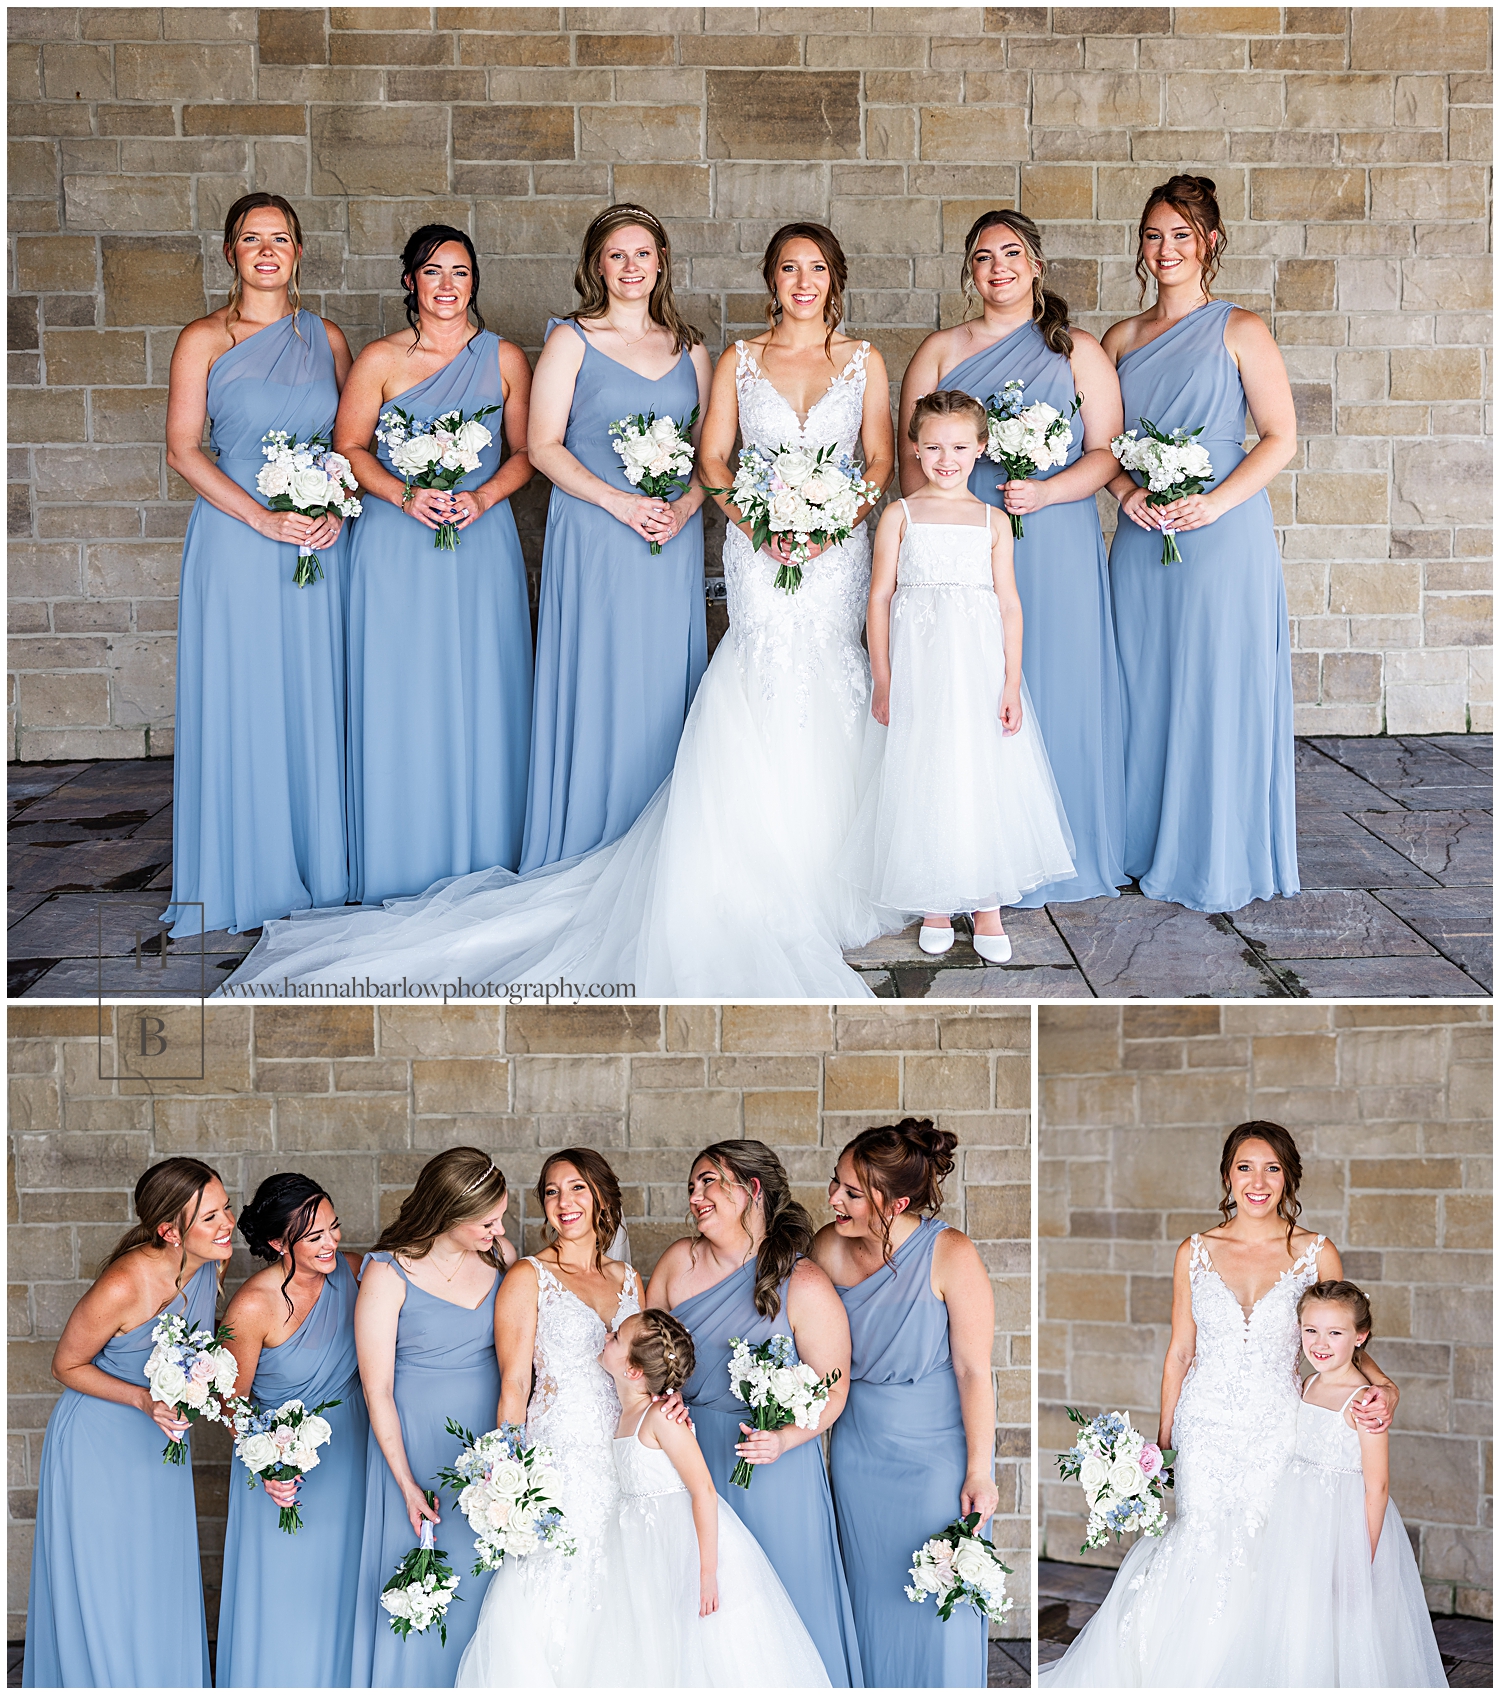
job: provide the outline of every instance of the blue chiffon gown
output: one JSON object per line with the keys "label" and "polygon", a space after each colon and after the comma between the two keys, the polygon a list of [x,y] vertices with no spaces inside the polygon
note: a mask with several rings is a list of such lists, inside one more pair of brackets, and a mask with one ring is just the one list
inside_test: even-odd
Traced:
{"label": "blue chiffon gown", "polygon": [[[535,696],[522,872],[568,859],[613,841],[626,832],[671,771],[683,725],[707,663],[701,511],[654,557],[647,541],[596,505],[553,487],[549,506],[539,601]],[[697,376],[687,348],[669,373],[652,381],[598,351],[571,320],[551,320],[548,333],[577,334],[586,343],[563,443],[584,467],[615,488],[630,489],[608,431],[613,422],[642,413],[684,421],[698,402]]]}
{"label": "blue chiffon gown", "polygon": [[495,1428],[501,1380],[494,1347],[494,1305],[499,1275],[481,1304],[471,1310],[431,1295],[413,1283],[391,1253],[382,1250],[366,1255],[360,1273],[373,1261],[391,1264],[407,1285],[397,1329],[394,1392],[408,1463],[418,1486],[438,1493],[441,1524],[435,1527],[436,1542],[461,1580],[446,1615],[447,1644],[441,1644],[437,1627],[402,1640],[390,1629],[390,1617],[378,1603],[381,1589],[416,1542],[406,1508],[372,1428],[367,1443],[363,1543],[359,1556],[351,1687],[453,1687],[462,1654],[474,1631],[492,1572],[473,1576],[473,1535],[450,1493],[436,1484],[436,1472],[455,1458],[463,1445],[444,1430],[449,1417],[477,1435]]}
{"label": "blue chiffon gown", "polygon": [[[65,1388],[49,1419],[43,1445],[27,1619],[23,1679],[24,1687],[211,1687],[191,1458],[182,1467],[162,1463],[167,1437],[146,1412]],[[107,1342],[92,1363],[119,1380],[143,1387],[156,1317]],[[205,1263],[165,1311],[185,1313],[191,1327],[214,1328],[217,1292],[217,1265]]]}
{"label": "blue chiffon gown", "polygon": [[[1025,514],[1023,536],[1014,542],[1015,575],[1024,613],[1023,672],[1074,841],[1075,876],[1041,886],[1014,903],[1025,908],[1116,894],[1127,880],[1123,866],[1125,810],[1123,716],[1107,561],[1096,502],[1092,496]],[[1034,323],[1029,323],[970,357],[944,376],[943,388],[963,390],[985,403],[1011,379],[1024,382],[1024,404],[1044,401],[1066,415],[1073,403],[1077,385],[1068,358],[1049,349]],[[970,475],[969,490],[986,504],[1003,511],[1004,466],[982,457]],[[1082,419],[1076,416],[1066,465],[1039,472],[1034,480],[1044,481],[1076,463],[1083,453]]]}
{"label": "blue chiffon gown", "polygon": [[259,1482],[253,1492],[241,1461],[232,1461],[216,1666],[217,1686],[345,1688],[350,1686],[359,1562],[365,1511],[365,1476],[369,1426],[356,1358],[353,1322],[358,1283],[342,1254],[310,1312],[290,1339],[260,1352],[250,1398],[270,1410],[295,1397],[310,1411],[321,1402],[337,1399],[341,1404],[323,1413],[334,1433],[298,1490],[303,1527],[293,1535],[280,1531],[278,1509]]}
{"label": "blue chiffon gown", "polygon": [[[1268,496],[1263,490],[1207,526],[1177,535],[1181,564],[1161,565],[1162,536],[1122,517],[1111,548],[1111,577],[1125,707],[1126,789],[1126,869],[1147,896],[1208,912],[1233,912],[1251,901],[1299,892],[1295,829],[1293,709],[1287,600]],[[1188,314],[1147,345],[1122,357],[1118,365],[1127,430],[1146,418],[1162,430],[1203,428],[1198,440],[1211,454],[1215,486],[1243,460],[1247,397],[1223,338],[1232,303],[1217,300]]]}
{"label": "blue chiffon gown", "polygon": [[787,1284],[782,1282],[778,1317],[766,1318],[757,1311],[753,1298],[755,1268],[752,1261],[715,1285],[671,1309],[692,1335],[696,1357],[695,1371],[681,1391],[694,1416],[697,1438],[718,1491],[758,1541],[793,1602],[822,1659],[832,1687],[864,1687],[866,1683],[840,1551],[830,1489],[818,1440],[791,1449],[770,1465],[757,1466],[749,1489],[731,1485],[741,1421],[750,1422],[749,1410],[731,1391],[728,1371],[732,1337],[759,1343],[791,1332],[785,1309]]}
{"label": "blue chiffon gown", "polygon": [[891,1263],[857,1285],[838,1288],[850,1320],[853,1351],[848,1403],[831,1432],[831,1474],[840,1539],[866,1679],[871,1687],[985,1687],[987,1680],[987,1622],[968,1605],[959,1606],[945,1624],[931,1599],[915,1605],[904,1594],[914,1551],[960,1515],[960,1493],[967,1469],[967,1447],[949,1342],[947,1305],[931,1291],[932,1256],[944,1222],[930,1217],[894,1252]]}
{"label": "blue chiffon gown", "polygon": [[[439,880],[494,866],[517,868],[524,820],[532,683],[531,632],[524,563],[509,501],[499,502],[460,532],[456,552],[437,550],[434,532],[387,501],[367,496],[351,547],[349,604],[349,826],[351,898],[367,905],[420,893]],[[497,337],[485,330],[447,366],[390,401],[420,420],[503,403]],[[492,479],[501,462],[501,414],[483,420],[494,440],[456,487],[470,490]],[[391,468],[383,443],[377,456]]]}
{"label": "blue chiffon gown", "polygon": [[[199,497],[190,515],[183,551],[178,620],[174,771],[172,903],[165,914],[175,937],[227,929],[237,933],[310,906],[341,905],[346,897],[344,600],[348,523],[333,546],[318,552],[325,578],[307,587],[296,587],[297,546],[269,540]],[[271,429],[330,435],[340,395],[323,319],[305,309],[270,324],[219,357],[208,372],[207,403],[218,467],[263,505],[254,485],[264,463],[260,440]]]}

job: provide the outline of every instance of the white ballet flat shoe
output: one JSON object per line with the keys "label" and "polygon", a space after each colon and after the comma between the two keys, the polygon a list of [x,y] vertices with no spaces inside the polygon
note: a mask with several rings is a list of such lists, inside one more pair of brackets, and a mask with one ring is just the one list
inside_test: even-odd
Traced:
{"label": "white ballet flat shoe", "polygon": [[919,931],[919,946],[922,951],[930,955],[942,955],[954,947],[955,933],[952,926],[942,927],[929,927],[924,924]]}
{"label": "white ballet flat shoe", "polygon": [[983,959],[992,964],[1003,964],[1012,958],[1012,944],[1008,935],[993,936],[974,932],[971,937],[973,949]]}

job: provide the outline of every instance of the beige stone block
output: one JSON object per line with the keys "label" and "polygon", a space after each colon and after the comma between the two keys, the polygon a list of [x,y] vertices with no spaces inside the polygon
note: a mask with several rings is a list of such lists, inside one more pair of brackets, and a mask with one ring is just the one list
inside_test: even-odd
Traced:
{"label": "beige stone block", "polygon": [[829,1054],[824,1061],[824,1103],[829,1111],[883,1110],[900,1108],[901,1062],[897,1056],[840,1054]]}
{"label": "beige stone block", "polygon": [[1329,653],[1322,657],[1322,700],[1331,703],[1378,703],[1381,697],[1383,678],[1382,656],[1377,653]]}
{"label": "beige stone block", "polygon": [[452,45],[446,36],[426,33],[342,32],[336,29],[329,36],[330,60],[335,65],[399,66],[404,65],[443,65],[452,63]]}
{"label": "beige stone block", "polygon": [[830,191],[825,167],[818,165],[769,165],[724,162],[715,167],[715,212],[720,219],[801,219],[826,220]]}
{"label": "beige stone block", "polygon": [[327,62],[328,52],[324,14],[321,9],[263,9],[257,14],[260,65],[320,65]]}
{"label": "beige stone block", "polygon": [[1357,7],[1352,10],[1351,64],[1355,70],[1424,71],[1450,72],[1485,69],[1488,45],[1488,13],[1482,7],[1442,8],[1440,26],[1433,8],[1395,7]]}
{"label": "beige stone block", "polygon": [[1453,159],[1470,160],[1486,163],[1491,161],[1493,146],[1493,133],[1488,111],[1455,107],[1450,110],[1448,122],[1449,157]]}
{"label": "beige stone block", "polygon": [[203,315],[205,303],[201,247],[193,237],[138,239],[107,235],[101,243],[106,325],[179,324]]}
{"label": "beige stone block", "polygon": [[965,1189],[965,1212],[967,1233],[977,1242],[1030,1239],[1031,1189],[1029,1183],[1005,1185],[967,1185]]}
{"label": "beige stone block", "polygon": [[1248,75],[1229,77],[1211,74],[1173,74],[1167,79],[1166,124],[1175,128],[1236,129],[1277,127],[1282,123],[1283,79],[1277,76]]}
{"label": "beige stone block", "polygon": [[1399,442],[1395,449],[1394,495],[1391,508],[1391,521],[1405,524],[1473,523],[1488,520],[1490,505],[1490,456],[1484,443],[1457,440],[1439,442]]}
{"label": "beige stone block", "polygon": [[109,644],[110,722],[128,726],[169,722],[174,711],[176,642],[174,634],[159,636],[114,637]]}
{"label": "beige stone block", "polygon": [[1089,219],[1093,213],[1093,172],[1086,166],[1054,165],[1022,165],[1021,172],[1021,210],[1036,220]]}
{"label": "beige stone block", "polygon": [[1375,166],[1371,171],[1371,214],[1377,218],[1470,219],[1483,216],[1486,200],[1487,173],[1482,166],[1453,164],[1443,168],[1391,166]]}
{"label": "beige stone block", "polygon": [[1250,173],[1251,215],[1257,219],[1288,220],[1331,220],[1363,218],[1365,214],[1365,172],[1350,168],[1312,169],[1289,167],[1252,169]]}
{"label": "beige stone block", "polygon": [[815,1055],[802,1056],[747,1056],[711,1057],[708,1061],[708,1081],[711,1086],[747,1089],[795,1089],[816,1091],[820,1076],[820,1061]]}
{"label": "beige stone block", "polygon": [[515,1060],[515,1110],[522,1112],[554,1113],[620,1111],[627,1105],[627,1061],[622,1057],[589,1057],[580,1055],[560,1058],[521,1057]]}
{"label": "beige stone block", "polygon": [[614,173],[614,189],[617,197],[652,209],[661,205],[664,213],[679,217],[707,217],[710,212],[710,171],[705,166],[646,163],[618,165]]}
{"label": "beige stone block", "polygon": [[162,1098],[154,1103],[155,1125],[154,1151],[161,1157],[176,1154],[206,1155],[211,1159],[239,1153],[268,1152],[274,1147],[271,1101],[248,1099],[182,1099]]}
{"label": "beige stone block", "polygon": [[58,674],[26,673],[20,678],[17,720],[29,727],[48,727],[103,725],[109,723],[108,678],[102,673],[71,672]]}
{"label": "beige stone block", "polygon": [[1424,1190],[1457,1190],[1463,1186],[1463,1170],[1461,1161],[1454,1159],[1353,1159],[1349,1168],[1349,1185],[1351,1189]]}
{"label": "beige stone block", "polygon": [[1225,1124],[1241,1121],[1248,1104],[1245,1076],[1240,1071],[1222,1073],[1146,1074],[1140,1079],[1140,1112],[1143,1121],[1149,1124]]}
{"label": "beige stone block", "polygon": [[1068,33],[1077,33],[1085,35],[1166,35],[1171,33],[1171,12],[1169,8],[1114,6],[1070,7],[1054,12],[1054,29],[1060,25]]}
{"label": "beige stone block", "polygon": [[[708,1089],[687,1091],[655,1091],[632,1096],[629,1102],[629,1139],[631,1148],[700,1149],[718,1141],[741,1137],[741,1095],[734,1091]],[[687,1173],[685,1167],[681,1175],[685,1182]]]}
{"label": "beige stone block", "polygon": [[700,36],[686,35],[679,37],[678,45],[682,64],[721,67],[764,66],[791,66],[800,63],[800,41],[795,35],[743,35],[705,34]]}
{"label": "beige stone block", "polygon": [[147,377],[146,346],[144,335],[79,329],[45,331],[42,339],[49,384],[62,387],[91,385],[144,383]]}
{"label": "beige stone block", "polygon": [[959,1110],[982,1110],[991,1104],[988,1060],[978,1055],[945,1055],[909,1055],[904,1062],[904,1106],[910,1111]]}
{"label": "beige stone block", "polygon": [[939,1021],[939,1038],[941,1047],[949,1051],[982,1050],[1011,1052],[1028,1056],[1030,1048],[1030,1015],[1026,1010],[993,1012],[976,1009],[970,1012],[954,1012],[941,1015]]}
{"label": "beige stone block", "polygon": [[1039,1069],[1043,1079],[1062,1073],[1085,1073],[1111,1071],[1117,1067],[1120,1048],[1121,1009],[1114,1007],[1068,1007],[1043,1005],[1039,1010]]}
{"label": "beige stone block", "polygon": [[[383,196],[443,193],[447,187],[447,113],[440,107],[313,107],[310,123],[313,162],[312,183],[314,194],[377,194]],[[454,112],[454,152],[459,157],[507,157],[511,154],[462,154],[459,149],[460,115]]]}
{"label": "beige stone block", "polygon": [[188,176],[144,176],[102,174],[64,176],[63,185],[65,213],[70,229],[154,231],[171,232],[186,230],[192,225]]}
{"label": "beige stone block", "polygon": [[904,196],[893,200],[836,199],[831,203],[830,226],[849,254],[934,253],[940,245],[940,209],[937,202]]}
{"label": "beige stone block", "polygon": [[1437,1198],[1433,1196],[1358,1194],[1348,1199],[1349,1242],[1352,1247],[1433,1247],[1437,1245]]}
{"label": "beige stone block", "polygon": [[1482,259],[1461,257],[1457,258],[1418,258],[1405,261],[1402,267],[1402,309],[1407,312],[1433,310],[1448,312],[1463,311],[1488,311],[1491,304],[1491,273],[1489,263]]}
{"label": "beige stone block", "polygon": [[567,35],[521,34],[479,34],[463,31],[457,36],[461,64],[562,67],[569,64],[570,41]]}
{"label": "beige stone block", "polygon": [[[1336,523],[1340,524],[1383,523],[1387,520],[1388,478],[1374,473],[1318,473],[1302,472],[1297,477],[1296,505],[1297,521],[1303,524]],[[1349,610],[1335,605],[1332,610]],[[1360,610],[1375,610],[1361,606]]]}
{"label": "beige stone block", "polygon": [[55,100],[96,100],[113,98],[114,82],[110,47],[106,46],[66,42],[44,44],[41,51],[42,82],[47,98]]}
{"label": "beige stone block", "polygon": [[1479,348],[1445,347],[1441,348],[1394,348],[1390,355],[1390,398],[1395,401],[1446,400],[1481,397],[1484,383],[1483,354]]}
{"label": "beige stone block", "polygon": [[1204,34],[1213,35],[1277,35],[1281,27],[1280,10],[1276,8],[1234,6],[1183,7],[1177,11],[1175,25],[1177,34],[1185,35]]}
{"label": "beige stone block", "polygon": [[[348,243],[350,252],[360,254],[399,255],[412,231],[425,222],[445,223],[467,230],[470,223],[470,203],[466,200],[443,197],[434,199],[409,200],[387,199],[354,199],[348,205],[349,222]],[[482,203],[479,208],[480,232],[477,244],[485,251],[493,250],[482,234],[486,215],[498,215],[497,210]]]}
{"label": "beige stone block", "polygon": [[374,1007],[298,1007],[292,1008],[257,1008],[254,1016],[255,1051],[258,1059],[332,1058],[374,1054]]}
{"label": "beige stone block", "polygon": [[481,202],[478,211],[478,242],[481,252],[566,255],[579,253],[583,235],[598,208],[591,202],[538,200],[514,202]]}
{"label": "beige stone block", "polygon": [[195,43],[122,43],[115,48],[115,91],[121,100],[219,99],[246,101],[254,99],[252,48],[247,44],[206,45]]}
{"label": "beige stone block", "polygon": [[1048,1076],[1044,1048],[1041,1081],[1042,1123],[1050,1129],[1072,1126],[1094,1127],[1133,1123],[1136,1118],[1135,1080],[1127,1076],[1109,1076],[1081,1078]]}
{"label": "beige stone block", "polygon": [[725,1005],[721,1011],[721,1047],[724,1052],[805,1053],[825,1052],[833,1047],[833,1027],[830,1007],[810,1005],[761,1006]]}
{"label": "beige stone block", "polygon": [[1340,70],[1345,67],[1347,53],[1343,39],[1313,39],[1282,37],[1250,41],[1249,46],[1251,66],[1256,70],[1279,71],[1317,71]]}
{"label": "beige stone block", "polygon": [[1039,127],[1054,125],[1091,127],[1134,126],[1156,126],[1161,117],[1161,79],[1156,75],[1122,72],[1056,74],[1038,71],[1034,76],[1032,123]]}
{"label": "beige stone block", "polygon": [[1337,1039],[1327,1034],[1257,1036],[1252,1042],[1252,1080],[1255,1088],[1334,1085],[1337,1081]]}
{"label": "beige stone block", "polygon": [[815,1145],[818,1141],[819,1111],[816,1091],[777,1090],[773,1091],[747,1091],[743,1098],[744,1135],[775,1147],[791,1144]]}
{"label": "beige stone block", "polygon": [[410,1083],[409,1069],[404,1061],[359,1059],[335,1062],[332,1067],[333,1085],[337,1092],[369,1093],[384,1091],[406,1093]]}
{"label": "beige stone block", "polygon": [[[1097,217],[1106,220],[1128,222],[1133,228],[1138,223],[1148,193],[1165,179],[1159,163],[1129,166],[1100,165],[1098,172]],[[1221,211],[1226,223],[1238,223],[1246,218],[1245,172],[1240,169],[1209,171],[1216,182]],[[1184,170],[1194,170],[1205,161],[1178,162]],[[1130,310],[1136,310],[1134,281],[1130,285]],[[1134,243],[1132,238],[1118,250],[1133,252]],[[1133,256],[1121,273],[1132,275]],[[1305,207],[1292,214],[1300,219],[1306,216]],[[1257,211],[1255,217],[1267,215]]]}
{"label": "beige stone block", "polygon": [[692,1088],[705,1086],[705,1060],[700,1056],[645,1056],[632,1059],[630,1066],[630,1089]]}
{"label": "beige stone block", "polygon": [[653,1006],[609,1008],[510,1008],[505,1015],[505,1050],[520,1054],[583,1054],[656,1052],[660,1045],[662,1012]]}
{"label": "beige stone block", "polygon": [[983,161],[1010,162],[1024,157],[1027,150],[1025,116],[1023,108],[982,108],[966,106],[931,106],[920,108],[920,157],[925,161]]}
{"label": "beige stone block", "polygon": [[1319,312],[1331,311],[1334,307],[1336,268],[1334,261],[1323,259],[1280,260],[1276,265],[1275,298],[1278,311]]}
{"label": "beige stone block", "polygon": [[[661,157],[696,157],[699,145],[700,109],[696,106],[673,105],[669,106],[588,106],[579,108],[580,157],[611,160],[649,160]],[[572,156],[569,148],[563,156]]]}
{"label": "beige stone block", "polygon": [[6,414],[11,445],[56,442],[82,442],[86,432],[86,410],[84,393],[77,391],[29,391],[12,389]]}
{"label": "beige stone block", "polygon": [[706,73],[707,151],[710,158],[778,158],[800,161],[817,158],[853,158],[859,155],[859,73],[829,72],[812,78],[795,71],[716,70]]}
{"label": "beige stone block", "polygon": [[1052,1271],[1044,1279],[1042,1285],[1043,1310],[1049,1319],[1083,1320],[1093,1323],[1121,1323],[1126,1321],[1127,1281],[1125,1276],[1094,1273],[1068,1273]]}
{"label": "beige stone block", "polygon": [[[116,1087],[121,1095],[161,1094],[163,1085],[153,1076],[153,1069],[175,1073],[184,1069],[177,1056],[184,1055],[193,1061],[202,1053],[202,1077],[172,1078],[171,1090],[174,1095],[217,1095],[253,1093],[250,1065],[251,1014],[247,1008],[213,1008],[200,1024],[200,1010],[189,1005],[133,1003],[118,1010],[117,1027],[123,1038],[117,1063],[123,1075]],[[160,1038],[167,1044],[158,1058],[141,1058],[137,1020],[143,1016],[161,1020]]]}

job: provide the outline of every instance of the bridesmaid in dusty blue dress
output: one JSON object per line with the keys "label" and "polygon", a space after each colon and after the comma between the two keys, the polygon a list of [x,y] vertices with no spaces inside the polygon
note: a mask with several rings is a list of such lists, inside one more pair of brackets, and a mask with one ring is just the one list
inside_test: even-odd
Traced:
{"label": "bridesmaid in dusty blue dress", "polygon": [[[255,489],[265,432],[282,428],[302,439],[331,431],[351,353],[339,328],[296,304],[301,232],[294,209],[279,196],[258,192],[237,200],[227,217],[223,250],[235,274],[226,306],[184,328],[172,357],[167,428],[167,463],[197,491],[184,545],[178,624],[174,775],[172,934],[246,930],[310,906],[342,905],[346,894],[343,636],[346,538],[339,519],[270,511]],[[324,580],[296,587],[297,543],[307,541],[319,554]],[[216,463],[201,448],[205,419],[211,419]]]}
{"label": "bridesmaid in dusty blue dress", "polygon": [[[500,1385],[494,1338],[494,1298],[507,1259],[514,1260],[502,1233],[507,1196],[505,1179],[485,1153],[461,1146],[438,1155],[423,1168],[397,1219],[365,1258],[355,1321],[360,1371],[369,1413],[363,1546],[359,1554],[352,1687],[452,1687],[492,1574],[472,1575],[471,1534],[453,1499],[436,1484],[436,1471],[453,1461],[462,1445],[443,1428],[450,1417],[477,1435],[495,1428]],[[460,1582],[446,1619],[446,1647],[435,1629],[403,1640],[393,1633],[378,1596],[400,1560],[415,1545],[423,1518],[443,1524],[436,1536]],[[438,1507],[430,1506],[423,1491],[438,1493]]]}
{"label": "bridesmaid in dusty blue dress", "polygon": [[849,1316],[852,1340],[851,1383],[847,1407],[831,1435],[831,1472],[841,1543],[867,1680],[872,1686],[985,1687],[987,1680],[987,1629],[983,1617],[964,1605],[945,1624],[932,1604],[912,1605],[903,1593],[912,1552],[958,1517],[978,1511],[981,1531],[999,1503],[993,1476],[994,1404],[991,1367],[994,1312],[989,1273],[970,1239],[941,1220],[942,1180],[952,1172],[957,1138],[924,1120],[864,1131],[842,1151],[828,1191],[835,1221],[819,1231],[812,1255],[835,1282]]}
{"label": "bridesmaid in dusty blue dress", "polygon": [[[497,866],[515,870],[521,851],[530,729],[532,661],[525,569],[509,497],[532,476],[525,448],[530,371],[523,352],[486,330],[476,306],[479,272],[470,238],[447,225],[417,229],[406,245],[401,268],[410,327],[366,346],[353,366],[335,425],[335,442],[354,467],[365,497],[349,561],[349,826],[351,899],[367,904],[421,892],[438,880]],[[379,417],[391,405],[424,422],[450,412],[496,408],[483,422],[493,439],[452,492],[410,489],[391,468],[388,446],[370,452]],[[455,551],[439,549],[435,532],[450,521],[459,534]],[[502,438],[511,451],[501,464]]]}
{"label": "bridesmaid in dusty blue dress", "polygon": [[[835,1289],[806,1253],[813,1240],[812,1220],[792,1196],[786,1172],[773,1150],[755,1139],[714,1143],[695,1159],[689,1179],[689,1206],[698,1235],[671,1244],[654,1269],[645,1304],[671,1311],[692,1333],[697,1365],[681,1394],[691,1409],[699,1443],[718,1490],[760,1543],[816,1645],[833,1687],[865,1687],[866,1682],[820,1441],[844,1408],[850,1364],[848,1323]],[[761,1342],[778,1334],[791,1336],[799,1358],[822,1374],[840,1372],[817,1430],[746,1431],[748,1408],[730,1392],[728,1371],[732,1337]],[[749,1489],[733,1486],[730,1477],[740,1457],[757,1466]]]}
{"label": "bridesmaid in dusty blue dress", "polygon": [[66,1386],[49,1419],[42,1449],[22,1680],[26,1687],[209,1687],[210,1677],[191,1459],[181,1466],[163,1464],[164,1447],[191,1428],[151,1397],[143,1374],[157,1320],[168,1311],[185,1315],[191,1327],[213,1328],[220,1272],[232,1253],[233,1215],[217,1173],[197,1159],[173,1158],[148,1169],[135,1188],[136,1223],[117,1244],[67,1322],[53,1359],[53,1375]]}
{"label": "bridesmaid in dusty blue dress", "polygon": [[1075,876],[1037,889],[1018,902],[1022,908],[1116,894],[1127,879],[1124,869],[1124,763],[1121,697],[1106,556],[1095,495],[1119,469],[1108,444],[1122,427],[1119,385],[1109,360],[1093,337],[1069,325],[1067,303],[1042,285],[1045,268],[1037,225],[1023,214],[1004,210],[983,213],[966,237],[964,294],[981,302],[984,315],[926,338],[903,377],[899,434],[903,493],[913,493],[925,484],[905,428],[918,398],[937,389],[959,389],[986,403],[1012,379],[1024,382],[1023,403],[1044,401],[1066,415],[1083,394],[1066,465],[1042,470],[1032,479],[1008,481],[1004,467],[982,458],[971,473],[970,489],[979,499],[1023,518],[1023,535],[1015,541],[1015,571],[1024,613],[1024,672],[1074,840]]}
{"label": "bridesmaid in dusty blue dress", "polygon": [[[1158,298],[1148,311],[1112,326],[1102,343],[1119,371],[1127,427],[1199,430],[1216,475],[1205,493],[1153,508],[1130,474],[1121,470],[1109,485],[1122,507],[1110,558],[1125,704],[1126,748],[1126,869],[1148,896],[1209,912],[1231,912],[1254,900],[1297,893],[1292,685],[1287,600],[1266,486],[1295,453],[1295,411],[1284,365],[1270,333],[1256,315],[1208,296],[1225,237],[1211,180],[1176,176],[1150,194],[1139,228],[1139,269],[1156,280]],[[1182,562],[1162,565],[1163,527],[1175,531]],[[1247,455],[1243,447],[1247,404],[1260,439]]]}
{"label": "bridesmaid in dusty blue dress", "polygon": [[[330,1441],[318,1450],[319,1464],[298,1483],[258,1483],[252,1492],[244,1464],[232,1459],[216,1664],[217,1686],[342,1688],[350,1686],[358,1570],[364,1518],[366,1453],[369,1429],[355,1351],[354,1310],[358,1287],[350,1257],[338,1251],[341,1232],[332,1201],[316,1183],[300,1174],[284,1173],[264,1179],[238,1224],[253,1254],[271,1263],[239,1288],[224,1315],[241,1368],[238,1389],[266,1411],[298,1398],[309,1412],[322,1403],[339,1402],[322,1413],[332,1430]],[[279,1529],[279,1508],[297,1503],[304,1523],[294,1535]]]}
{"label": "bridesmaid in dusty blue dress", "polygon": [[528,436],[531,461],[553,482],[542,567],[529,788],[521,868],[524,872],[587,852],[624,834],[671,771],[682,727],[707,662],[703,574],[702,489],[690,472],[687,487],[672,500],[648,497],[631,488],[609,433],[611,423],[645,413],[682,422],[706,408],[712,370],[700,334],[682,319],[672,298],[670,245],[661,222],[643,208],[622,204],[599,213],[587,230],[574,284],[583,304],[569,318],[552,320],[535,376]]}

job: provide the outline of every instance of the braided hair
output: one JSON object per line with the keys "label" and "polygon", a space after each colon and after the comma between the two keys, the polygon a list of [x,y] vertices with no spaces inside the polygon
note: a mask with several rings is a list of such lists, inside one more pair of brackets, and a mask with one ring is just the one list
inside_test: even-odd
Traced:
{"label": "braided hair", "polygon": [[693,1373],[696,1361],[692,1337],[686,1326],[663,1310],[653,1308],[640,1313],[627,1345],[627,1359],[630,1366],[641,1371],[646,1386],[653,1396],[669,1394],[682,1386]]}

